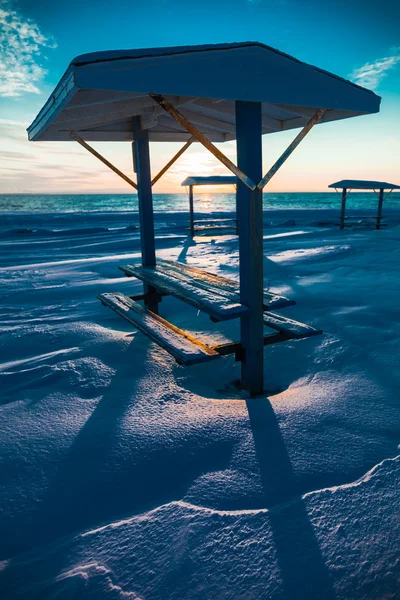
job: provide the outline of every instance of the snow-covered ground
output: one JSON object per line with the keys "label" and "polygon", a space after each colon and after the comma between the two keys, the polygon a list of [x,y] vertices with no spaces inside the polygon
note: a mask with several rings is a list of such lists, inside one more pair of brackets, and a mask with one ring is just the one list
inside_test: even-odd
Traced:
{"label": "snow-covered ground", "polygon": [[[146,600],[188,599],[363,600],[400,598],[400,471],[399,466],[400,396],[400,211],[387,211],[389,226],[379,232],[365,226],[340,232],[336,226],[316,226],[338,216],[328,211],[278,211],[266,213],[264,235],[264,285],[297,300],[297,304],[280,312],[325,330],[323,336],[265,348],[266,397],[247,401],[234,384],[240,371],[232,356],[191,368],[179,367],[172,358],[95,298],[104,291],[139,292],[141,283],[123,277],[117,267],[139,257],[137,218],[122,214],[2,216],[0,224],[1,359],[0,440],[0,599],[92,598]],[[230,277],[238,276],[238,253],[236,236],[186,238],[186,215],[157,215],[157,244],[159,256],[184,261]],[[168,297],[161,303],[161,315],[205,341],[238,339],[238,323],[213,324],[203,313]]]}

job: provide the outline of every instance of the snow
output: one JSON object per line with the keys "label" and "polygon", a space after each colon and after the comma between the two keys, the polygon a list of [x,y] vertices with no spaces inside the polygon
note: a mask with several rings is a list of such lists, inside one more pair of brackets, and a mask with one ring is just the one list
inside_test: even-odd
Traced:
{"label": "snow", "polygon": [[[269,211],[264,240],[264,274],[266,288],[297,300],[297,305],[278,310],[280,314],[324,330],[324,335],[265,348],[266,397],[249,401],[236,387],[240,371],[232,356],[187,368],[176,365],[174,359],[96,299],[98,293],[117,291],[130,295],[141,292],[141,282],[122,277],[117,265],[138,260],[140,246],[135,217],[104,215],[67,217],[47,215],[46,230],[36,228],[34,216],[7,217],[0,239],[0,381],[0,596],[2,600],[93,598],[145,600],[199,598],[299,600],[398,599],[400,584],[400,476],[398,392],[400,388],[399,260],[400,212],[388,211],[388,227],[380,231],[360,226],[344,230],[315,224],[338,217],[333,212]],[[192,243],[186,236],[186,214],[158,219],[157,250],[160,258],[181,260],[227,277],[237,277],[238,253],[236,236],[197,236]],[[238,339],[238,322],[212,323],[207,316],[175,299],[163,298],[161,315],[206,343]]]}

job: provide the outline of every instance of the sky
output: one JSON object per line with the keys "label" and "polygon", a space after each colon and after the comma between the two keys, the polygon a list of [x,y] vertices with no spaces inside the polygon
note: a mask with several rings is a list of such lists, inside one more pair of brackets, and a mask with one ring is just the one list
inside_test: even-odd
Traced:
{"label": "sky", "polygon": [[[326,191],[331,182],[345,178],[384,180],[400,184],[400,2],[396,0],[187,0],[55,0],[0,0],[0,193],[128,193],[132,188],[74,142],[27,142],[26,127],[32,122],[73,58],[82,53],[103,50],[244,41],[259,41],[373,90],[383,98],[380,113],[317,126],[310,133],[264,190],[273,192]],[[204,149],[194,144],[155,187],[154,192],[181,192],[180,182],[189,174],[204,175],[229,174],[223,166]],[[125,172],[133,177],[130,143],[91,143],[95,148]],[[266,172],[298,132],[294,130],[263,136],[263,161]],[[151,148],[153,174],[157,173],[181,145],[172,143],[152,143]],[[235,142],[218,145],[231,159],[235,161]]]}

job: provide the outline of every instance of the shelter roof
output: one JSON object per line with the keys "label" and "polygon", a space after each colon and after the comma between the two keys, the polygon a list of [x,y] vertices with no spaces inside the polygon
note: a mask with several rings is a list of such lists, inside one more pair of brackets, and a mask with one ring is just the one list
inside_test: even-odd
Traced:
{"label": "shelter roof", "polygon": [[328,186],[329,188],[348,189],[400,189],[400,186],[391,183],[379,181],[367,180],[342,180],[338,182],[333,183]]}
{"label": "shelter roof", "polygon": [[131,117],[140,115],[143,128],[148,128],[150,141],[186,141],[191,136],[147,94],[152,93],[161,94],[175,106],[204,134],[212,141],[219,142],[235,139],[235,101],[253,101],[262,103],[262,118],[263,134],[303,127],[319,107],[327,109],[320,123],[379,111],[380,97],[368,90],[328,72],[300,61],[275,49],[258,42],[243,42],[226,44],[105,51],[81,55],[74,59],[44,106],[28,129],[29,139],[35,141],[70,141],[69,131],[74,130],[86,141],[133,141]]}

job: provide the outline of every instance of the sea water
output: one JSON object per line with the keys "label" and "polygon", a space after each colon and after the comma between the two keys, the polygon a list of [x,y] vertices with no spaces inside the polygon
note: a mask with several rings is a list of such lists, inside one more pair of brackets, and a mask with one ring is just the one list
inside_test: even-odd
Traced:
{"label": "sea water", "polygon": [[[0,213],[11,213],[18,212],[31,213],[84,212],[99,211],[122,212],[138,210],[138,199],[136,194],[58,194],[12,194],[0,196]],[[341,196],[334,191],[326,193],[264,193],[263,198],[264,209],[308,209],[312,210],[321,209],[339,209]],[[235,193],[197,193],[195,197],[195,211],[200,213],[227,212],[235,211]],[[184,193],[177,194],[154,194],[153,199],[154,208],[155,212],[174,213],[188,211],[188,196]],[[347,205],[348,209],[371,209],[375,213],[377,206],[377,197],[372,193],[353,193],[348,196]],[[400,207],[400,194],[392,193],[385,201],[385,208],[395,208]]]}

